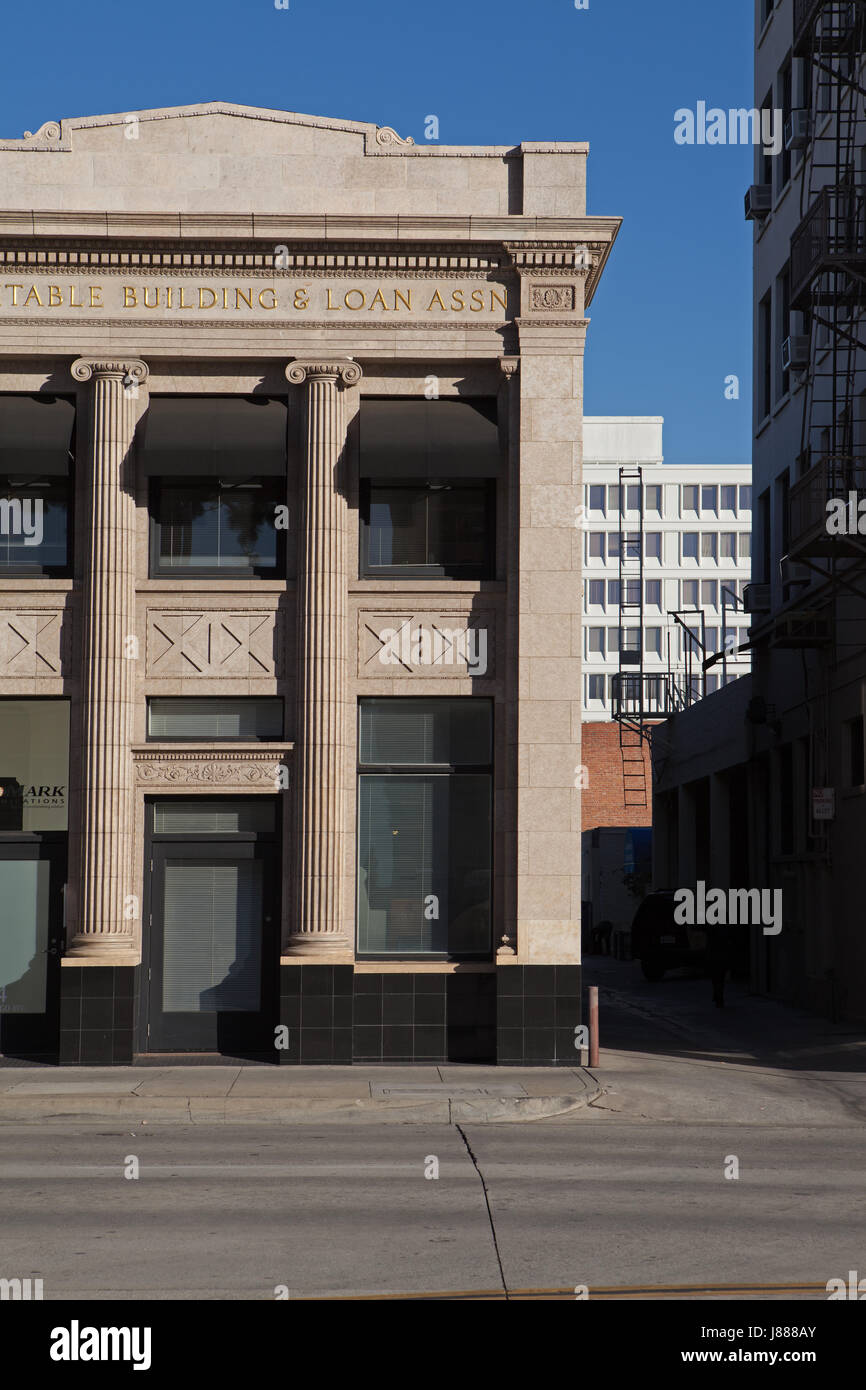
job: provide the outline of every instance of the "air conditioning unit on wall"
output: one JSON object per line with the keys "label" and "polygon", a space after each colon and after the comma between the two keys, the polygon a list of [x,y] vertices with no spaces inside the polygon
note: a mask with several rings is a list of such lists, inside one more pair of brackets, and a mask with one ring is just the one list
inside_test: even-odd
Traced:
{"label": "air conditioning unit on wall", "polygon": [[751,185],[744,198],[746,220],[763,220],[772,210],[772,186],[769,184]]}
{"label": "air conditioning unit on wall", "polygon": [[787,601],[791,596],[810,583],[811,579],[811,572],[808,566],[792,561],[785,555],[780,561],[780,574],[784,600]]}
{"label": "air conditioning unit on wall", "polygon": [[810,130],[810,112],[806,109],[793,109],[785,122],[784,131],[784,144],[787,151],[804,149],[808,142]]}

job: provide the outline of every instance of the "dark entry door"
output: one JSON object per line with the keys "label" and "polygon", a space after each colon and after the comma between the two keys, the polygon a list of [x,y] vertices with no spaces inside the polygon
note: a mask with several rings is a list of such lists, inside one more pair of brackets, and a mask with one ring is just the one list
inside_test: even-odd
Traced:
{"label": "dark entry door", "polygon": [[58,1042],[59,966],[63,927],[63,890],[66,874],[66,843],[36,837],[14,841],[0,841],[0,1052],[10,1056],[55,1056]]}
{"label": "dark entry door", "polygon": [[196,1051],[273,1056],[278,996],[279,865],[275,799],[256,798],[252,803],[238,799],[153,803],[152,814],[147,1030],[145,1045],[148,1051]]}

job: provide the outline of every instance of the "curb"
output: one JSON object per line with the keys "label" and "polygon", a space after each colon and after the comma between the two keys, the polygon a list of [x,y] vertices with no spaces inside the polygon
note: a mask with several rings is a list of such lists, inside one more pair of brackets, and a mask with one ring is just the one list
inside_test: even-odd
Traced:
{"label": "curb", "polygon": [[447,1095],[422,1101],[379,1098],[344,1100],[316,1097],[210,1099],[197,1097],[166,1097],[106,1096],[0,1098],[0,1124],[46,1121],[59,1123],[119,1121],[132,1126],[146,1122],[175,1124],[328,1123],[523,1123],[565,1115],[585,1107],[603,1091],[593,1079],[581,1095],[459,1098],[453,1099]]}

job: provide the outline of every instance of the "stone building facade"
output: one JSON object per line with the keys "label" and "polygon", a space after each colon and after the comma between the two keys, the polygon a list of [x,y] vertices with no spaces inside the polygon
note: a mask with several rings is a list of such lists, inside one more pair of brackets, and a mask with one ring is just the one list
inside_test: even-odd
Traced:
{"label": "stone building facade", "polygon": [[580,1007],[581,528],[582,372],[588,309],[620,221],[585,215],[586,144],[420,147],[385,127],[216,104],[54,122],[0,146],[0,1044],[5,1056],[104,1064],[157,1055],[218,1054],[295,1062],[494,1060],[554,1064],[572,1061]]}

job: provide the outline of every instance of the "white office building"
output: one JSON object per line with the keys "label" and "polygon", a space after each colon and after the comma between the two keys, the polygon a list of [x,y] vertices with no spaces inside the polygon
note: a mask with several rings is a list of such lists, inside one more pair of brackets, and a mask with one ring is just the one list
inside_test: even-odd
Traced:
{"label": "white office building", "polygon": [[[749,672],[749,654],[734,650],[748,641],[748,619],[742,608],[743,591],[750,578],[752,513],[751,468],[747,465],[696,466],[664,464],[662,446],[663,417],[584,417],[584,472],[583,719],[591,722],[612,718],[615,679],[620,671],[620,641],[624,625],[631,629],[629,644],[633,646],[634,613],[644,628],[639,663],[649,704],[663,713],[667,706],[665,691],[682,694],[691,679],[691,699],[707,694]],[[641,555],[642,613],[632,600],[626,620],[620,602],[622,545],[632,562],[629,573],[637,573],[633,559]],[[728,655],[703,674],[703,658],[726,648]],[[688,652],[689,638],[683,623],[704,643]]]}

